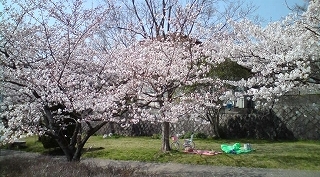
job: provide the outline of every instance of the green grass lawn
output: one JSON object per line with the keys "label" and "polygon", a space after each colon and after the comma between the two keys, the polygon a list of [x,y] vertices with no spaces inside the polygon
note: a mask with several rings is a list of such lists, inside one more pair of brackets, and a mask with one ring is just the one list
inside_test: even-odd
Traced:
{"label": "green grass lawn", "polygon": [[[306,170],[320,170],[320,141],[286,141],[282,142],[275,141],[253,140],[231,140],[195,139],[196,149],[221,151],[220,144],[228,144],[232,145],[237,142],[241,143],[242,147],[244,143],[250,143],[255,150],[255,151],[245,154],[241,154],[237,155],[233,154],[220,154],[213,156],[208,156],[192,154],[187,154],[182,151],[173,151],[169,153],[163,153],[160,151],[161,145],[161,140],[148,137],[126,137],[103,139],[102,136],[92,136],[88,141],[85,147],[83,158],[89,157],[119,160],[129,160],[151,162],[159,162],[164,163],[169,162],[207,165],[247,167],[270,168],[295,169]],[[42,148],[42,144],[34,137],[30,137],[26,139],[28,147],[24,150],[35,152],[47,152]]]}

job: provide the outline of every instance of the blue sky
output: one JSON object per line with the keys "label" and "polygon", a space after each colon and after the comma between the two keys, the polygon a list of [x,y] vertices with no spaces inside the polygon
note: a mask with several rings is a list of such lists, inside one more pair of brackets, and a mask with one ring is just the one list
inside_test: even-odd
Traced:
{"label": "blue sky", "polygon": [[[288,8],[286,4],[286,1],[289,7],[293,7],[296,4],[300,4],[301,6],[304,2],[304,0],[245,0],[245,2],[250,3],[250,2],[257,6],[258,8],[254,14],[254,15],[258,15],[266,21],[261,24],[264,26],[269,22],[272,22],[277,21],[289,14],[291,12]],[[0,3],[0,11],[2,11],[2,8]],[[236,1],[238,0],[234,0]]]}
{"label": "blue sky", "polygon": [[286,1],[289,7],[293,7],[295,4],[299,4],[300,5],[304,4],[304,0],[258,0],[245,0],[248,2],[252,2],[255,6],[259,7],[258,8],[255,13],[255,15],[258,15],[264,19],[265,21],[266,22],[262,23],[263,26],[267,24],[269,22],[277,21],[291,13],[290,9],[287,8]]}

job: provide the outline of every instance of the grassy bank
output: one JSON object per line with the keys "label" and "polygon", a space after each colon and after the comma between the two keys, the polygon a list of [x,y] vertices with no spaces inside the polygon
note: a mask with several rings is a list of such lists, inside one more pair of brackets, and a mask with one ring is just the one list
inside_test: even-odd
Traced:
{"label": "grassy bank", "polygon": [[[207,165],[228,166],[254,167],[261,168],[276,168],[289,169],[312,170],[320,170],[320,141],[303,141],[285,142],[254,140],[225,140],[195,139],[196,149],[221,151],[220,146],[222,144],[228,144],[232,145],[237,142],[242,143],[251,143],[255,151],[245,154],[236,155],[232,154],[221,154],[213,156],[203,156],[192,154],[187,154],[181,151],[173,151],[165,154],[160,151],[161,143],[161,139],[152,139],[149,137],[124,137],[103,139],[102,136],[92,136],[89,140],[85,147],[84,158],[88,157],[121,160],[127,160],[151,162],[167,162],[182,163]],[[49,153],[48,151],[43,149],[41,143],[39,143],[35,137],[26,138],[27,142],[27,146],[26,151]]]}

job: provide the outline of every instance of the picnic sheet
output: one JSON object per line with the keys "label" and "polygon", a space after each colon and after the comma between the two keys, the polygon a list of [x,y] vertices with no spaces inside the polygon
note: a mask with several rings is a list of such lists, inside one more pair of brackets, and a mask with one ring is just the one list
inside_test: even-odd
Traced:
{"label": "picnic sheet", "polygon": [[224,153],[236,154],[247,153],[252,151],[252,149],[248,150],[247,150],[242,147],[241,147],[240,143],[236,143],[233,145],[222,144],[221,147],[222,151],[226,152]]}
{"label": "picnic sheet", "polygon": [[205,150],[197,150],[193,149],[195,150],[189,151],[186,150],[183,152],[193,154],[206,155],[211,156],[219,154],[222,154],[222,152],[215,151]]}

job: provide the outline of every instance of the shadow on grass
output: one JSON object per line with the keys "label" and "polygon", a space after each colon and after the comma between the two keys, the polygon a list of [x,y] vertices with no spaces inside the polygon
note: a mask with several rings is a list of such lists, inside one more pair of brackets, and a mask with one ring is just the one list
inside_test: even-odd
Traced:
{"label": "shadow on grass", "polygon": [[48,149],[42,153],[45,155],[54,156],[60,156],[64,155],[64,153],[61,148],[50,148],[52,149]]}
{"label": "shadow on grass", "polygon": [[[64,153],[61,148],[50,148],[52,149],[48,149],[42,153],[45,155],[54,156],[63,156],[64,154]],[[93,148],[84,148],[83,151],[86,152],[92,152],[105,149],[104,147],[95,147]]]}

